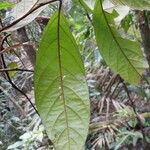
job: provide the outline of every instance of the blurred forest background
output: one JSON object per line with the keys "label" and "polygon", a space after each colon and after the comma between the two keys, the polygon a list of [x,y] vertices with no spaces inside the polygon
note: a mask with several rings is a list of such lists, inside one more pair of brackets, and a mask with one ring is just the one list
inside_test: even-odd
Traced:
{"label": "blurred forest background", "polygon": [[[149,150],[150,148],[150,73],[148,68],[143,75],[143,79],[139,86],[125,85],[124,84],[118,75],[114,74],[106,65],[99,53],[97,48],[91,19],[92,17],[81,5],[77,0],[72,1],[66,0],[64,3],[63,8],[69,20],[71,30],[75,38],[80,49],[81,54],[85,64],[87,81],[90,93],[91,111],[91,117],[89,129],[89,134],[86,143],[86,150]],[[11,36],[8,36],[6,46],[11,45],[16,45],[1,55],[0,68],[0,150],[5,150],[9,149],[16,150],[47,150],[52,149],[51,143],[47,137],[45,130],[40,119],[34,110],[30,102],[34,103],[33,80],[33,75],[37,49],[43,31],[48,22],[50,17],[57,8],[55,3],[49,5],[36,19],[29,24],[11,33]],[[107,0],[105,0],[104,8],[110,11],[115,10],[117,28],[121,33],[130,38],[136,38],[139,42],[143,44],[144,51],[150,65],[150,11],[132,11],[127,7],[115,6]],[[0,26],[2,27],[8,25],[13,19],[11,8],[0,10]],[[88,5],[92,8],[94,3],[94,0],[87,0]],[[20,0],[10,0],[10,2],[16,3]],[[17,43],[25,43],[21,45]],[[5,0],[0,0],[1,2]],[[1,34],[0,39],[2,39]]]}

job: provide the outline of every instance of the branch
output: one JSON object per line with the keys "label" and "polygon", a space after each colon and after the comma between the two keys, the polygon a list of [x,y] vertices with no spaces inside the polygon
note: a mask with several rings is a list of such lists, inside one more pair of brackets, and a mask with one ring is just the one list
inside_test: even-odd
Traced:
{"label": "branch", "polygon": [[146,15],[146,11],[141,11],[137,10],[136,12],[135,10],[135,14],[137,25],[140,31],[141,36],[144,49],[144,51],[146,55],[146,57],[148,61],[149,67],[150,65],[150,30],[148,20]]}
{"label": "branch", "polygon": [[25,18],[35,11],[41,7],[54,2],[58,1],[59,0],[53,0],[43,3],[41,3],[32,9],[24,15],[10,24],[10,25],[7,26],[2,28],[1,30],[0,28],[0,32],[4,32],[3,31],[8,29],[13,26],[19,22],[23,19]]}
{"label": "branch", "polygon": [[0,72],[8,72],[15,71],[26,72],[30,72],[34,73],[34,70],[21,69],[17,68],[12,68],[14,69],[0,69]]}
{"label": "branch", "polygon": [[1,51],[0,50],[0,54],[4,54],[3,53],[11,50],[19,47],[27,46],[31,46],[33,45],[28,42],[24,43],[22,43],[16,44],[4,49]]}
{"label": "branch", "polygon": [[141,131],[143,136],[143,147],[145,147],[146,139],[146,138],[143,128],[143,123],[137,111],[136,112],[136,107],[133,100],[132,99],[130,95],[130,93],[127,86],[122,78],[120,76],[120,80],[122,83],[126,93],[127,93],[128,98],[131,104],[133,110],[136,116],[138,122],[140,126]]}
{"label": "branch", "polygon": [[[34,105],[31,101],[29,97],[21,90],[14,84],[10,77],[8,72],[6,71],[5,70],[6,79],[11,85],[12,87],[26,97],[26,98],[35,111],[38,115],[39,116],[40,116],[37,110]],[[3,47],[3,45],[5,41],[8,43],[7,39],[8,37],[8,35],[4,37],[1,43],[0,48],[0,50],[1,52],[4,48]],[[3,54],[0,55],[1,57],[1,58],[4,69],[8,69],[7,68],[4,58]]]}

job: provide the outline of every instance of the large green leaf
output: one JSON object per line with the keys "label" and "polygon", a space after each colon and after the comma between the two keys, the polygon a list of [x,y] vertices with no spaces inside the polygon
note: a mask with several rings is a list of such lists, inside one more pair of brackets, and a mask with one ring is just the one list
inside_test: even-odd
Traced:
{"label": "large green leaf", "polygon": [[132,41],[121,37],[120,35],[115,28],[115,27],[112,16],[108,15],[103,9],[102,4],[102,0],[97,0],[94,11],[94,18],[93,18],[95,33],[98,46],[103,57],[106,62],[114,72],[120,74],[122,78],[123,78],[127,81],[133,84],[138,84],[140,80],[141,76],[141,75],[146,67],[148,67],[147,63],[144,58],[143,53],[138,42]]}
{"label": "large green leaf", "polygon": [[56,150],[84,150],[84,145],[88,131],[89,117],[90,108],[89,107],[89,99],[88,90],[86,82],[84,68],[77,45],[69,29],[67,22],[65,18],[62,14],[56,13],[51,19],[45,31],[41,41],[37,57],[35,72],[35,95],[37,108],[39,112],[46,129],[47,133],[49,137],[53,142]]}
{"label": "large green leaf", "polygon": [[135,9],[146,10],[150,10],[150,0],[111,0],[114,2],[122,5],[126,5],[130,7]]}
{"label": "large green leaf", "polygon": [[0,2],[0,10],[3,9],[13,6],[13,4],[9,2]]}

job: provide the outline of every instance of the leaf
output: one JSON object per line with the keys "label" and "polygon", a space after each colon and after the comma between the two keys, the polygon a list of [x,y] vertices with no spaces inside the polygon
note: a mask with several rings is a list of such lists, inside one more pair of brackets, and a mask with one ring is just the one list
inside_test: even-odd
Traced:
{"label": "leaf", "polygon": [[134,9],[145,10],[150,10],[150,0],[112,0],[113,2],[117,4],[117,3],[122,5],[126,5]]}
{"label": "leaf", "polygon": [[129,136],[130,135],[126,135],[120,138],[118,143],[116,143],[116,145],[114,149],[114,150],[118,150],[121,146],[127,139]]}
{"label": "leaf", "polygon": [[87,0],[89,1],[82,0],[78,0],[80,4],[84,7],[85,10],[91,13],[92,13],[95,1],[96,0]]}
{"label": "leaf", "polygon": [[121,37],[115,28],[115,23],[114,25],[113,17],[105,13],[102,7],[101,0],[97,0],[94,11],[94,18],[93,18],[95,34],[97,42],[100,52],[102,55],[108,66],[116,73],[121,75],[121,77],[127,81],[132,84],[137,84],[140,82],[141,76],[143,72],[148,65],[144,58],[143,53],[141,50],[140,45],[138,42],[133,41]]}
{"label": "leaf", "polygon": [[121,26],[124,30],[124,32],[127,32],[132,24],[133,24],[133,15],[131,14],[126,15],[123,19],[122,19],[120,24]]}
{"label": "leaf", "polygon": [[84,145],[88,131],[89,113],[90,110],[89,105],[89,99],[88,90],[84,73],[84,69],[83,65],[78,49],[77,45],[70,31],[66,20],[63,14],[56,13],[50,20],[51,20],[47,26],[41,41],[37,57],[35,72],[35,91],[36,105],[46,129],[47,133],[49,137],[53,142],[56,150],[84,150]]}
{"label": "leaf", "polygon": [[0,10],[13,6],[13,4],[9,2],[0,2]]}
{"label": "leaf", "polygon": [[115,21],[117,24],[120,23],[121,20],[127,15],[128,15],[129,11],[130,11],[129,7],[121,5],[119,6],[117,5],[116,7],[112,2],[111,4],[110,0],[104,0],[103,4],[103,8],[106,12],[110,13],[115,10],[118,14],[117,18],[115,18]]}
{"label": "leaf", "polygon": [[[16,62],[12,62],[8,64],[7,67],[8,68],[12,69],[16,69],[18,66]],[[17,72],[18,71],[10,71],[9,74],[10,77],[14,77]]]}
{"label": "leaf", "polygon": [[[11,11],[11,18],[13,18],[13,21],[12,19],[11,23],[16,21],[16,20],[20,18],[26,14],[38,5],[41,3],[37,3],[37,0],[22,0],[22,1],[16,4]],[[34,20],[47,6],[46,4],[45,6],[43,6],[36,10],[26,17],[17,23],[15,24],[11,27],[3,31],[4,32],[8,32],[16,30],[28,24]],[[47,1],[45,0],[42,2]]]}

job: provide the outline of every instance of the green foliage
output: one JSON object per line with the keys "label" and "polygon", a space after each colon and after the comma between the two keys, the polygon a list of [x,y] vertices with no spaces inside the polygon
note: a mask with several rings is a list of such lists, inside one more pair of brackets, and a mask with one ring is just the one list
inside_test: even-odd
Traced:
{"label": "green foliage", "polygon": [[129,29],[133,23],[133,15],[131,14],[126,15],[128,16],[124,16],[126,17],[122,19],[120,25],[121,23],[121,26],[126,33],[127,33]]}
{"label": "green foliage", "polygon": [[37,129],[33,129],[33,131],[29,131],[24,133],[24,134],[19,137],[20,140],[9,146],[8,147],[7,149],[9,150],[16,149],[14,150],[19,149],[26,149],[24,150],[33,149],[34,147],[34,145],[39,145],[36,143],[41,142],[42,142],[44,135],[44,128],[43,126],[39,126],[39,128]]}
{"label": "green foliage", "polygon": [[126,5],[130,7],[135,9],[146,10],[150,10],[150,1],[148,0],[112,0],[113,2],[118,3],[122,5]]}
{"label": "green foliage", "polygon": [[88,132],[89,112],[90,111],[89,107],[88,96],[89,98],[85,77],[83,65],[78,49],[74,39],[70,31],[66,20],[63,14],[56,13],[52,18],[45,31],[41,41],[40,46],[37,57],[35,72],[35,92],[36,104],[44,125],[45,125],[49,138],[52,140],[57,150],[74,150],[78,149],[81,150],[83,149],[86,138]]}
{"label": "green foliage", "polygon": [[0,2],[0,10],[3,9],[10,7],[14,6],[13,5],[12,3],[8,2]]}
{"label": "green foliage", "polygon": [[78,0],[80,4],[84,7],[86,11],[88,11],[92,13],[93,10],[90,8],[84,0]]}
{"label": "green foliage", "polygon": [[[16,62],[12,62],[8,64],[7,67],[11,69],[16,69],[18,66]],[[12,77],[14,77],[16,73],[16,71],[11,71],[10,73],[9,71],[9,76]]]}
{"label": "green foliage", "polygon": [[121,132],[120,134],[118,134],[114,148],[114,150],[118,150],[123,144],[130,144],[131,143],[135,146],[138,140],[143,138],[143,137],[142,133],[135,131],[136,132],[132,131],[134,132],[125,131]]}
{"label": "green foliage", "polygon": [[113,16],[109,15],[105,12],[104,11],[102,5],[102,0],[101,1],[97,0],[94,11],[94,19],[93,17],[94,24],[95,34],[98,46],[101,54],[106,62],[114,72],[120,74],[122,78],[129,82],[130,83],[134,84],[138,84],[140,82],[141,76],[146,67],[148,66],[144,59],[143,52],[141,51],[140,44],[134,41],[132,41],[126,38],[122,38],[115,28],[115,25],[113,20]]}
{"label": "green foliage", "polygon": [[[95,127],[93,131],[90,127],[90,134],[93,134],[91,140],[87,140],[89,143],[87,149],[93,149],[99,147],[102,149],[109,148],[118,149],[125,144],[131,144],[136,145],[137,141],[143,138],[140,131],[132,132],[127,132],[127,128],[121,127],[128,124],[130,128],[136,129],[138,122],[135,113],[131,107],[125,107],[128,100],[127,94],[124,90],[120,80],[116,78],[113,80],[111,69],[116,73],[121,75],[122,78],[131,84],[138,84],[144,71],[148,66],[143,55],[140,45],[137,41],[133,41],[128,34],[134,21],[133,14],[128,14],[121,22],[118,31],[115,20],[119,15],[119,10],[111,8],[112,14],[103,10],[102,4],[105,0],[97,0],[93,11],[94,0],[79,0],[71,2],[73,3],[69,11],[65,9],[65,2],[63,5],[63,11],[68,16],[64,16],[61,9],[49,18],[51,19],[44,32],[37,55],[37,60],[35,70],[34,82],[35,100],[37,108],[45,128],[45,130],[41,124],[40,120],[29,118],[32,120],[30,130],[23,130],[27,124],[19,125],[19,132],[14,140],[9,139],[8,142],[10,145],[7,149],[40,149],[42,144],[48,148],[49,144],[47,141],[43,143],[43,138],[45,141],[45,136],[44,131],[46,130],[48,136],[54,146],[55,150],[81,150],[86,149],[84,146],[88,132],[88,128],[91,124]],[[12,9],[12,13],[9,17],[16,21],[27,13],[29,15],[3,31],[13,31],[25,26],[34,20],[47,6],[47,4],[39,8],[32,12],[33,9],[47,1],[27,0],[22,0]],[[43,30],[42,22],[36,21],[26,27],[29,38],[32,37],[34,42],[38,42],[39,36]],[[132,8],[145,9],[149,9],[150,2],[147,0],[140,1],[118,0],[113,0],[117,4],[129,5]],[[134,88],[127,87],[133,98],[140,95],[144,99],[149,99],[150,93],[147,84],[145,89],[141,86]],[[9,69],[26,67],[9,61],[7,67]],[[58,3],[55,3],[48,8],[50,15],[58,9]],[[9,76],[14,78],[14,83],[20,84],[16,82],[20,76],[15,80],[16,71],[8,72]],[[13,104],[16,105],[20,112],[25,113],[19,108],[24,107],[20,101]],[[90,125],[89,124],[90,113],[89,102],[90,95],[92,113]],[[5,134],[2,130],[6,130],[4,122],[3,129],[0,128],[1,138]],[[5,111],[2,111],[4,117],[6,109],[9,109],[6,103],[0,110],[6,107]],[[32,126],[34,123],[38,127],[35,131]],[[87,77],[87,81],[85,77],[85,69],[88,70]],[[33,32],[37,32],[35,37],[30,31],[31,28]],[[4,143],[5,140],[1,140],[0,145]],[[101,69],[97,72],[97,66]],[[8,144],[5,144],[4,148],[5,150]],[[101,62],[103,58],[106,63]],[[13,116],[11,111],[9,117]],[[85,63],[82,62],[81,55]],[[13,142],[18,140],[19,137],[19,142]],[[10,45],[14,45],[13,41]],[[145,121],[141,122],[145,125]],[[50,16],[47,13],[46,17]],[[87,83],[89,88],[88,93]],[[18,103],[22,105],[17,106]],[[95,42],[95,36],[97,42]],[[21,71],[22,76],[24,76]]]}

